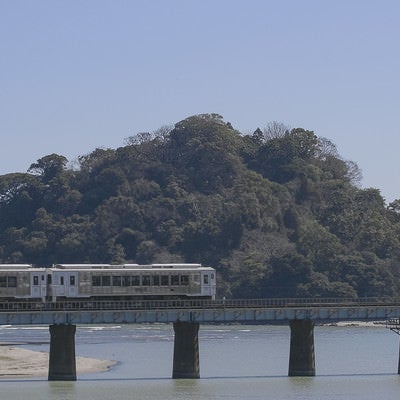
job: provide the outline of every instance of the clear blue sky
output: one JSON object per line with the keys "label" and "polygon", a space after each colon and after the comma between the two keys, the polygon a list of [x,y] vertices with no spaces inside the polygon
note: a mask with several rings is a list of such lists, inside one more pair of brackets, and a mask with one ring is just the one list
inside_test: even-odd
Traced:
{"label": "clear blue sky", "polygon": [[363,186],[379,188],[388,202],[399,197],[400,101],[400,1],[382,0],[272,0],[137,0],[0,0],[0,174],[27,170],[31,164],[44,155],[58,153],[72,160],[99,147],[118,148],[125,138],[141,131],[152,131],[163,125],[175,123],[193,114],[215,112],[220,114],[236,128],[246,134],[272,121],[282,122],[292,127],[303,127],[333,141],[344,158],[357,162],[363,173]]}

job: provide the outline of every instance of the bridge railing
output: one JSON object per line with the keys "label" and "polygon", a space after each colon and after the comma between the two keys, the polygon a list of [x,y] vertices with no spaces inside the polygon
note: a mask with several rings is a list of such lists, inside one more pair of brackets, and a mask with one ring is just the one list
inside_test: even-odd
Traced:
{"label": "bridge railing", "polygon": [[367,298],[277,298],[255,299],[224,299],[210,300],[196,299],[150,300],[99,300],[85,299],[73,300],[75,299],[64,300],[59,299],[55,302],[42,302],[38,301],[34,302],[18,301],[0,301],[0,312],[37,312],[60,311],[133,310],[156,310],[179,309],[218,309],[233,308],[237,309],[252,308],[285,308],[340,307],[381,306],[400,306],[400,298],[374,297]]}

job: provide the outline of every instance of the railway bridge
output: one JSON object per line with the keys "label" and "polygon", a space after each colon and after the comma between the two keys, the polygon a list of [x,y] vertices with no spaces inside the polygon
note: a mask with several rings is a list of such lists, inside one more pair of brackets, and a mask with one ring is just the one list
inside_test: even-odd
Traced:
{"label": "railway bridge", "polygon": [[[274,323],[289,324],[291,333],[290,337],[289,376],[315,376],[314,331],[315,323],[342,321],[386,321],[388,328],[400,334],[400,298],[329,299],[325,298],[312,299],[278,298],[276,299],[194,300],[126,300],[120,301],[110,300],[94,301],[90,300],[46,302],[0,302],[0,324],[21,325],[49,325],[50,337],[49,380],[76,380],[75,347],[76,324],[139,323],[173,323],[175,335],[174,341],[173,378],[200,378],[198,335],[200,323],[248,323],[267,324]],[[400,374],[400,355],[398,373]]]}

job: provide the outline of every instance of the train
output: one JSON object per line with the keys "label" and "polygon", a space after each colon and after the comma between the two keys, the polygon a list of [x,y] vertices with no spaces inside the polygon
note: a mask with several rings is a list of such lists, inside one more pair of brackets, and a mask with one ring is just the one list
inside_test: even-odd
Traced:
{"label": "train", "polygon": [[59,299],[86,299],[99,300],[110,299],[121,300],[128,299],[155,300],[178,299],[215,299],[216,293],[216,272],[214,268],[199,264],[179,263],[141,265],[137,264],[55,264],[50,267],[35,267],[30,264],[0,264],[0,300],[27,301],[39,300],[43,302],[50,301],[55,302]]}

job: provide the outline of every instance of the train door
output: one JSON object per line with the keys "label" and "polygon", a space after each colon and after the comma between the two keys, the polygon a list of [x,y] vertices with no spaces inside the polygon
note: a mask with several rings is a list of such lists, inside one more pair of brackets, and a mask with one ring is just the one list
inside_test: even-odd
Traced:
{"label": "train door", "polygon": [[60,270],[53,274],[53,281],[52,285],[56,292],[56,296],[69,297],[78,297],[78,272],[74,271],[64,271]]}
{"label": "train door", "polygon": [[30,281],[31,289],[31,297],[34,298],[41,298],[45,300],[47,292],[47,288],[46,275],[44,271],[32,271],[30,275],[31,283]]}
{"label": "train door", "polygon": [[210,297],[215,300],[216,282],[215,275],[215,271],[203,271],[201,275],[201,288],[202,286],[201,295],[203,296]]}
{"label": "train door", "polygon": [[67,287],[68,297],[77,297],[78,295],[78,272],[70,272],[68,273],[67,282]]}

